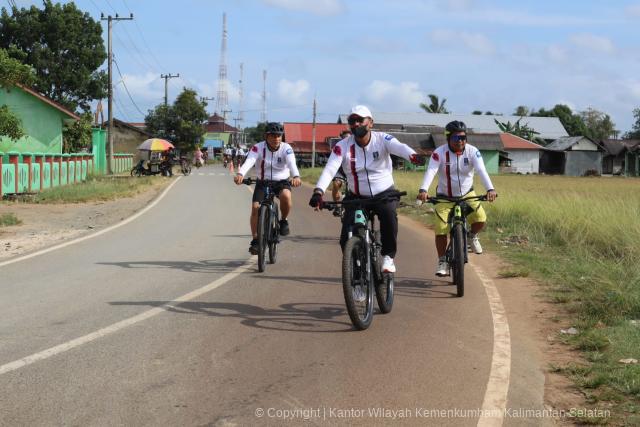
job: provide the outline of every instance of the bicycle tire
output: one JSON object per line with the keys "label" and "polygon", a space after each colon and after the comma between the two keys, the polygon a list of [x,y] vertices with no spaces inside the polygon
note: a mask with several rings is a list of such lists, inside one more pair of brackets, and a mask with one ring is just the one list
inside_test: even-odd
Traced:
{"label": "bicycle tire", "polygon": [[268,220],[270,215],[268,206],[262,204],[259,209],[258,224],[257,236],[258,240],[258,272],[264,272],[265,268],[267,242],[269,230],[268,228],[269,226]]}
{"label": "bicycle tire", "polygon": [[269,264],[275,264],[277,257],[277,248],[279,237],[279,217],[278,208],[276,205],[275,208],[272,215],[271,214],[272,219],[271,223],[269,241]]}
{"label": "bicycle tire", "polygon": [[464,272],[466,248],[464,244],[464,232],[461,224],[456,224],[453,229],[452,236],[452,252],[453,258],[451,262],[451,266],[453,271],[453,281],[456,287],[457,297],[462,297],[464,294]]}
{"label": "bicycle tire", "polygon": [[[366,257],[364,240],[359,236],[355,235],[347,241],[343,253],[343,270],[342,274],[343,290],[347,311],[354,327],[359,330],[366,330],[370,325],[373,318],[373,282],[372,277],[367,277],[366,266]],[[358,295],[354,295],[357,291]]]}
{"label": "bicycle tire", "polygon": [[376,263],[374,271],[375,283],[375,291],[377,303],[381,313],[386,314],[392,311],[394,299],[394,277],[393,273],[382,273],[382,260],[380,238],[381,238],[379,230],[375,230],[374,235],[376,246]]}

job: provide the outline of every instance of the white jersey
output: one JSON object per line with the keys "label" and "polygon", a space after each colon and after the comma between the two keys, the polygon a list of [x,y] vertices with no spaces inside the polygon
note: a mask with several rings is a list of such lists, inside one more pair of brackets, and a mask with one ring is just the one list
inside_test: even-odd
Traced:
{"label": "white jersey", "polygon": [[340,141],[336,144],[315,187],[324,191],[341,166],[345,172],[350,191],[357,195],[368,196],[374,196],[394,185],[392,174],[392,160],[390,156],[392,154],[409,160],[411,155],[415,154],[414,150],[399,141],[393,136],[382,132],[372,131],[370,142],[364,147],[359,146],[352,135]]}
{"label": "white jersey", "polygon": [[299,172],[296,163],[295,156],[293,150],[289,144],[282,142],[276,151],[271,151],[265,140],[254,145],[250,150],[245,161],[238,171],[239,174],[246,176],[247,172],[255,165],[257,179],[266,180],[284,180],[290,177],[299,177]]}
{"label": "white jersey", "polygon": [[436,192],[437,194],[452,197],[459,197],[464,195],[472,189],[473,183],[474,170],[477,171],[487,191],[494,189],[493,185],[487,172],[480,151],[475,147],[466,143],[462,154],[458,155],[450,149],[448,144],[444,144],[434,150],[430,159],[429,164],[425,173],[421,189],[428,190],[436,174],[440,175]]}

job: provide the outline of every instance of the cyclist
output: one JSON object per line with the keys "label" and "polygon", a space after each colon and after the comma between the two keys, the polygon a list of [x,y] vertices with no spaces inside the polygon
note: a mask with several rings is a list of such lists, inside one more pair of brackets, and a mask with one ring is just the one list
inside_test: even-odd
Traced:
{"label": "cyclist", "polygon": [[[301,182],[294,152],[290,145],[282,141],[284,132],[282,124],[275,122],[271,122],[266,124],[265,133],[265,140],[254,145],[250,150],[245,161],[234,178],[236,184],[241,186],[244,175],[255,165],[258,182],[253,193],[250,223],[252,238],[249,251],[254,255],[258,253],[257,227],[259,207],[264,195],[264,181],[275,181],[274,190],[280,201],[280,234],[286,237],[290,232],[287,218],[290,213],[292,204],[291,191],[291,186],[296,187],[300,186]],[[280,182],[292,177],[291,182]]]}
{"label": "cyclist", "polygon": [[[341,165],[346,172],[349,190],[344,200],[371,198],[375,196],[383,196],[389,192],[395,191],[392,173],[392,163],[391,154],[407,159],[414,163],[418,162],[415,151],[392,136],[383,132],[372,131],[374,123],[371,112],[366,106],[358,105],[353,107],[348,118],[348,124],[353,134],[336,144],[316,185],[309,205],[317,209],[321,206],[324,192]],[[380,225],[383,261],[382,271],[387,272],[396,272],[394,258],[396,253],[398,225],[396,209],[398,200],[374,205],[372,209],[378,217]],[[348,237],[348,229],[354,219],[354,209],[346,206],[342,224],[340,243],[343,249]]]}
{"label": "cyclist", "polygon": [[199,168],[199,167],[203,166],[203,155],[201,150],[197,146],[194,152],[194,162],[195,166]]}
{"label": "cyclist", "polygon": [[[436,194],[450,197],[475,196],[473,185],[474,172],[477,171],[487,191],[487,200],[493,202],[497,196],[490,178],[485,168],[481,153],[476,147],[466,143],[467,139],[467,127],[462,121],[452,121],[445,126],[445,134],[448,143],[435,149],[431,156],[418,196],[418,200],[425,201],[429,198],[428,190],[436,174],[440,174]],[[447,244],[448,225],[447,220],[452,204],[446,203],[440,203],[435,206],[436,215],[435,238],[435,243],[438,256],[436,275],[445,276],[449,274],[449,268],[445,255]],[[472,227],[469,236],[470,248],[477,254],[482,254],[482,249],[477,234],[482,230],[486,221],[486,213],[478,200],[467,202],[475,210],[467,218]]]}
{"label": "cyclist", "polygon": [[[334,202],[341,201],[343,197],[342,186],[348,180],[341,165],[333,179],[332,184],[332,198]],[[348,138],[351,134],[351,130],[345,130],[340,133],[341,140]],[[333,211],[333,215],[337,217],[342,215],[342,208],[340,207]]]}

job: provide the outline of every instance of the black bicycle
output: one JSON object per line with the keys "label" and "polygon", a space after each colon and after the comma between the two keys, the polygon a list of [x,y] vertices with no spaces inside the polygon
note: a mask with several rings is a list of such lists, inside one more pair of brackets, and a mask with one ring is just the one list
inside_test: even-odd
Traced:
{"label": "black bicycle", "polygon": [[180,163],[181,171],[185,177],[186,176],[190,174],[191,174],[192,168],[191,164],[189,160],[185,158],[180,158]]}
{"label": "black bicycle", "polygon": [[375,220],[375,212],[371,209],[373,205],[397,200],[408,193],[395,191],[387,193],[381,197],[375,197],[368,199],[354,199],[337,202],[323,202],[322,207],[332,210],[341,206],[355,206],[354,221],[348,232],[348,238],[343,251],[342,274],[343,292],[348,313],[353,325],[359,330],[367,329],[371,324],[373,317],[373,301],[374,289],[379,308],[382,313],[389,313],[392,309],[394,298],[394,273],[382,272],[382,261],[380,237],[380,232]]}
{"label": "black bicycle", "polygon": [[453,206],[449,213],[447,220],[450,230],[450,236],[446,251],[446,258],[456,289],[457,297],[462,297],[464,294],[464,269],[465,265],[468,261],[467,246],[467,233],[468,229],[467,216],[475,211],[467,202],[472,200],[487,201],[487,195],[463,197],[450,197],[438,195],[434,197],[430,197],[427,202],[435,205],[439,203],[453,203]]}
{"label": "black bicycle", "polygon": [[280,182],[288,182],[288,180],[278,181],[260,180],[249,178],[245,178],[242,182],[247,185],[261,183],[264,187],[264,197],[260,204],[259,210],[257,234],[258,244],[258,271],[262,273],[265,269],[267,249],[268,249],[269,263],[274,264],[277,258],[277,246],[279,242],[280,230],[278,205],[275,199],[275,192],[273,187]]}

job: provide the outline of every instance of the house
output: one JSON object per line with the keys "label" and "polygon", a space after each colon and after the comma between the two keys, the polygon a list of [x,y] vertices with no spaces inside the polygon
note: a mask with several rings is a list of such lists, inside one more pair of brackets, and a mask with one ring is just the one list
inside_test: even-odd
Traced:
{"label": "house", "polygon": [[[303,166],[308,166],[311,162],[311,156],[313,149],[313,123],[302,123],[284,122],[284,137],[287,143],[291,145],[295,153],[299,164]],[[315,141],[316,163],[323,164],[330,154],[332,144],[339,140],[340,133],[347,129],[346,125],[330,123],[316,123],[315,132]]]}
{"label": "house", "polygon": [[0,87],[0,105],[7,105],[10,111],[20,119],[26,135],[17,141],[13,141],[6,137],[0,137],[0,152],[34,152],[52,154],[63,154],[63,127],[65,123],[72,123],[80,119],[76,114],[52,100],[25,86],[16,85],[9,87]]}
{"label": "house", "polygon": [[625,140],[622,142],[626,145],[625,166],[624,172],[625,176],[640,176],[640,140]]}
{"label": "house", "polygon": [[603,157],[602,173],[606,174],[632,176],[637,176],[638,166],[638,154],[640,154],[640,140],[626,140],[608,139],[599,142],[604,152]]}
{"label": "house", "polygon": [[113,120],[114,124],[113,147],[114,152],[121,153],[127,153],[134,154],[134,161],[140,160],[138,154],[139,156],[138,146],[147,139],[152,138],[152,134],[146,132],[146,131],[121,120],[114,118]]}
{"label": "house", "polygon": [[572,176],[582,176],[590,174],[602,174],[602,148],[587,137],[583,136],[576,136],[574,137],[565,137],[559,138],[546,146],[542,153],[540,160],[540,172],[547,174],[558,174]]}
{"label": "house", "polygon": [[208,118],[204,126],[206,132],[217,132],[238,133],[238,128],[231,126],[226,123],[224,118],[216,113]]}
{"label": "house", "polygon": [[[401,113],[394,112],[388,113],[373,111],[375,127],[382,130],[401,129],[408,126],[438,127],[443,128],[450,122],[454,120],[464,121],[470,132],[477,133],[496,134],[502,131],[493,119],[504,123],[508,122],[514,123],[519,120],[521,125],[526,125],[539,133],[539,137],[545,140],[552,141],[569,135],[557,117],[504,116],[461,114],[438,114],[423,112]],[[338,123],[347,123],[348,114],[341,114],[338,118]]]}
{"label": "house", "polygon": [[535,174],[539,173],[540,157],[544,147],[527,140],[509,133],[501,133],[500,138],[503,144],[505,153],[507,153],[509,161],[509,166],[504,168],[501,172],[506,172],[524,174]]}

